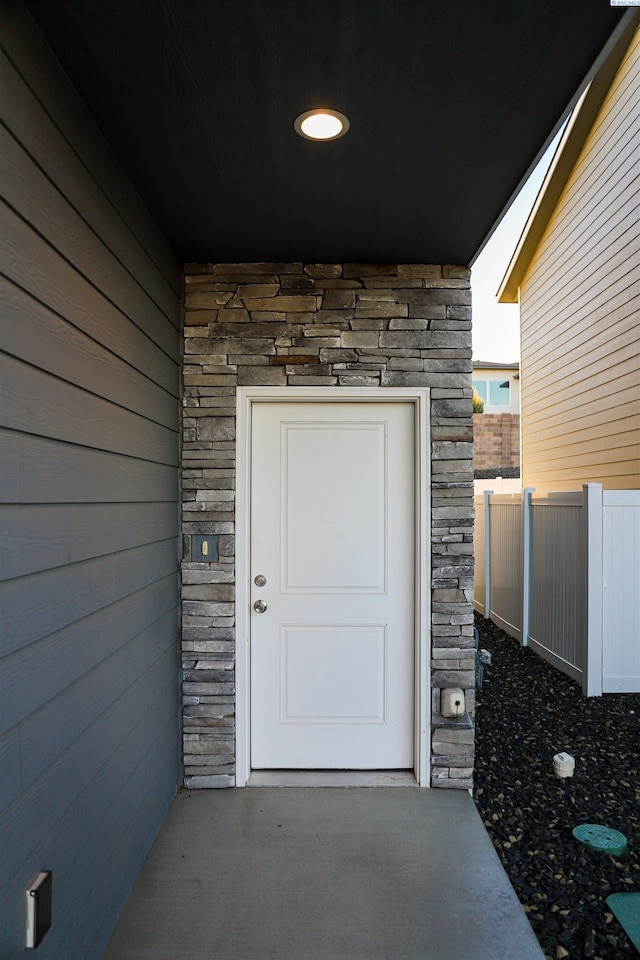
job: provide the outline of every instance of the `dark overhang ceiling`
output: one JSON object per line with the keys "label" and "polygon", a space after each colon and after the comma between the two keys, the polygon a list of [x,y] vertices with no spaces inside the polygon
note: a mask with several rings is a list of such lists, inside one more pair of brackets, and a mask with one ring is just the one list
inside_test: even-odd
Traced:
{"label": "dark overhang ceiling", "polygon": [[[165,235],[182,261],[331,261],[470,262],[549,137],[622,15],[603,0],[229,0],[29,0],[27,5]],[[349,116],[352,129],[342,140],[314,144],[295,135],[292,122],[300,112],[318,106],[331,106]]]}

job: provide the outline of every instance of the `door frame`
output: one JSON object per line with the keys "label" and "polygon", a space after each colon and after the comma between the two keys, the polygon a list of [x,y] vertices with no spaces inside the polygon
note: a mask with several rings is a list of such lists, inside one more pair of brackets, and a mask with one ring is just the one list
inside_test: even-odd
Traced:
{"label": "door frame", "polygon": [[401,402],[413,404],[415,456],[415,575],[414,742],[414,775],[419,786],[428,787],[430,782],[430,620],[431,604],[430,581],[430,472],[430,392],[429,388],[357,387],[238,387],[236,406],[236,505],[235,509],[236,559],[236,787],[246,786],[251,772],[250,718],[251,714],[250,689],[250,532],[252,415],[255,404],[267,402],[330,403],[348,402],[385,403]]}

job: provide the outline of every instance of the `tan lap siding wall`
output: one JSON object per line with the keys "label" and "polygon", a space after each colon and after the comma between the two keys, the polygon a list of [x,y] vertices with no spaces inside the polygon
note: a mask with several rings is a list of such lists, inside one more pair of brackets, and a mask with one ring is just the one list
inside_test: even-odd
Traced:
{"label": "tan lap siding wall", "polygon": [[640,482],[640,153],[640,32],[628,51],[521,287],[522,359],[523,483],[544,490],[572,489],[586,481],[597,481],[609,488],[638,488]]}

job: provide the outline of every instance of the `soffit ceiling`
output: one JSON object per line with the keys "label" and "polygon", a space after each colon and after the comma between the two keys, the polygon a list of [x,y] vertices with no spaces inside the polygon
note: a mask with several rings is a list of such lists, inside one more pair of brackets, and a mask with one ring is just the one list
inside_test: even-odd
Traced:
{"label": "soffit ceiling", "polygon": [[[377,261],[470,263],[547,141],[620,18],[620,8],[611,8],[606,0],[438,0],[58,0],[27,0],[26,4],[178,257],[190,261]],[[294,133],[293,122],[299,112],[326,105],[347,114],[352,128],[342,140],[313,144]]]}

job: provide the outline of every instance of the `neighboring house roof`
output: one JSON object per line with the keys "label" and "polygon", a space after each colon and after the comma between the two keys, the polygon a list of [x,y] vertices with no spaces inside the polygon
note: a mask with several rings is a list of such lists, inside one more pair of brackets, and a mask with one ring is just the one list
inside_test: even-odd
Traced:
{"label": "neighboring house roof", "polygon": [[519,370],[519,363],[517,362],[508,363],[485,361],[473,361],[473,369],[494,369]]}
{"label": "neighboring house roof", "polygon": [[640,9],[629,10],[621,22],[615,42],[611,45],[598,70],[580,98],[569,119],[550,167],[497,294],[498,303],[517,303],[519,288],[567,182],[585,144],[622,61],[640,24]]}

